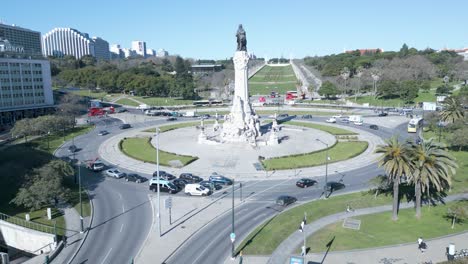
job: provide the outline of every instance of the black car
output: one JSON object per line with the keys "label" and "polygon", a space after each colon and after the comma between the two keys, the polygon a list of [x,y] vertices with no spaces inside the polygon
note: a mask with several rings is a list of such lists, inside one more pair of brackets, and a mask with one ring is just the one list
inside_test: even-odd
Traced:
{"label": "black car", "polygon": [[304,119],[312,119],[313,118],[312,115],[308,114],[304,115],[303,114],[301,118]]}
{"label": "black car", "polygon": [[216,183],[218,183],[224,185],[231,185],[233,184],[233,180],[224,176],[220,175],[215,172],[209,177],[209,181]]}
{"label": "black car", "polygon": [[199,117],[202,119],[209,119],[211,116],[208,114],[203,114],[203,115]]}
{"label": "black car", "polygon": [[119,109],[118,107],[115,111],[118,113],[121,113],[129,111],[125,108],[121,107]]}
{"label": "black car", "polygon": [[370,125],[369,128],[374,130],[378,130],[380,128],[376,125]]}
{"label": "black car", "polygon": [[181,175],[180,173],[179,179],[182,179],[188,182],[189,183],[198,183],[204,180],[201,177],[194,175],[190,173],[182,173]]}
{"label": "black car", "polygon": [[345,188],[345,185],[343,183],[339,182],[338,182],[330,181],[332,182],[327,182],[325,186],[324,187],[325,191],[330,192],[331,192]]}
{"label": "black car", "polygon": [[385,112],[381,112],[377,115],[380,117],[383,117],[388,115],[389,114]]}
{"label": "black car", "polygon": [[199,184],[206,188],[207,188],[212,192],[216,190],[218,190],[222,189],[222,185],[220,185],[220,184],[208,181],[202,181],[200,182],[199,183]]}
{"label": "black car", "polygon": [[129,124],[122,124],[118,127],[121,129],[126,129],[131,128],[131,125]]}
{"label": "black car", "polygon": [[133,182],[140,183],[147,181],[147,178],[144,177],[137,174],[131,173],[132,174],[128,174],[125,176],[125,180],[128,182],[129,181]]}
{"label": "black car", "polygon": [[78,150],[77,146],[76,145],[72,145],[68,147],[68,151],[72,153],[79,151]]}
{"label": "black car", "polygon": [[289,114],[283,113],[285,114],[280,114],[276,117],[280,118],[284,118],[289,117]]}
{"label": "black car", "polygon": [[175,121],[178,119],[175,117],[170,117],[165,120],[167,121]]}
{"label": "black car", "polygon": [[286,206],[293,203],[297,201],[298,200],[294,197],[287,195],[282,195],[278,197],[276,201],[276,204],[282,206]]}
{"label": "black car", "polygon": [[312,186],[316,184],[317,182],[318,181],[311,179],[307,178],[303,178],[301,179],[296,182],[296,186],[302,188],[304,188]]}
{"label": "black car", "polygon": [[[162,179],[170,181],[175,179],[176,177],[173,175],[164,171],[159,171],[159,177]],[[157,178],[157,172],[156,170],[153,174],[154,179],[156,176]]]}
{"label": "black car", "polygon": [[183,189],[188,182],[186,180],[178,178],[177,178],[173,180],[172,179],[172,183],[178,187],[179,189]]}

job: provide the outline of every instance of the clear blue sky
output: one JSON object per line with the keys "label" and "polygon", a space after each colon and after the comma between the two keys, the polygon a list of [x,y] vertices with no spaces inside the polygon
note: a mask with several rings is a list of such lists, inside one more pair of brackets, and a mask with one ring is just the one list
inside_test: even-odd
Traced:
{"label": "clear blue sky", "polygon": [[98,36],[106,40],[111,44],[117,43],[129,48],[132,40],[145,40],[148,48],[158,49],[163,48],[174,54],[201,59],[219,59],[231,57],[236,47],[235,35],[238,24],[242,23],[247,33],[248,51],[255,53],[259,57],[269,56],[269,58],[283,56],[287,58],[339,53],[346,49],[371,48],[382,48],[386,50],[398,50],[404,42],[419,49],[430,47],[435,49],[448,48],[460,48],[468,46],[468,31],[466,20],[468,1],[458,0],[389,0],[385,1],[371,0],[324,0],[320,1],[306,0],[163,0],[143,0],[137,1],[115,0],[26,0],[20,1],[11,0],[0,3],[0,19],[7,24],[13,24],[45,33],[56,27],[71,27],[94,36]]}

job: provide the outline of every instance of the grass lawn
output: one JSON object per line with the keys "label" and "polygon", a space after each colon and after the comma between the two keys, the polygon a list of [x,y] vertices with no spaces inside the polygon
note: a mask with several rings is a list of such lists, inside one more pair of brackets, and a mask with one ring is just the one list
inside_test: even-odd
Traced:
{"label": "grass lawn", "polygon": [[[119,146],[123,153],[133,158],[143,161],[151,163],[155,163],[156,150],[150,143],[149,138],[126,138],[119,143]],[[199,158],[190,156],[180,155],[159,150],[159,161],[161,165],[166,166],[170,166],[169,161],[175,160],[179,160],[184,166],[194,161]]]}
{"label": "grass lawn", "polygon": [[115,103],[123,105],[132,106],[139,106],[139,103],[136,102],[132,100],[126,98],[122,98],[122,99],[117,100]]}
{"label": "grass lawn", "polygon": [[[375,214],[354,217],[352,218],[361,220],[360,230],[355,230],[344,228],[342,226],[343,221],[332,224],[320,230],[307,239],[307,246],[310,247],[312,252],[319,252],[326,251],[326,244],[334,237],[336,237],[330,249],[332,251],[368,248],[399,244],[404,243],[415,242],[416,238],[421,236],[427,239],[443,236],[468,230],[468,221],[463,222],[455,225],[454,229],[451,229],[451,219],[445,218],[448,207],[452,203],[447,203],[447,205],[442,205],[430,207],[426,206],[422,207],[422,216],[420,220],[415,219],[415,212],[413,208],[400,210],[398,221],[391,221],[392,211]],[[468,206],[468,202],[464,203]]]}
{"label": "grass lawn", "polygon": [[[6,221],[22,226],[23,226],[40,231],[48,233],[54,233],[54,225],[56,225],[56,230],[57,234],[61,236],[65,234],[65,220],[63,214],[55,208],[52,208],[52,219],[50,220],[47,219],[47,208],[42,209],[30,212],[25,211],[20,213],[18,213],[14,216],[24,220],[26,213],[30,213],[30,220],[33,224],[19,220],[10,218]],[[46,227],[38,225],[34,225],[34,223],[37,223],[49,226],[50,227]]]}
{"label": "grass lawn", "polygon": [[344,129],[331,126],[323,125],[312,123],[301,122],[293,121],[288,121],[281,124],[283,124],[306,127],[321,130],[329,133],[333,135],[356,135],[359,134],[345,129]]}
{"label": "grass lawn", "polygon": [[[304,154],[300,154],[280,157],[263,160],[261,161],[263,165],[266,170],[279,170],[299,168],[317,166],[325,164],[326,153],[325,149],[318,151]],[[360,154],[366,150],[368,146],[368,142],[358,141],[352,141],[348,142],[338,142],[334,145],[329,148],[328,151],[330,159],[328,163],[332,163],[352,158]]]}
{"label": "grass lawn", "polygon": [[252,95],[268,95],[273,91],[277,92],[283,96],[285,95],[287,91],[295,91],[297,90],[296,86],[296,82],[292,82],[290,83],[255,83],[249,84],[249,94]]}
{"label": "grass lawn", "polygon": [[330,199],[313,201],[296,207],[277,215],[271,219],[266,221],[255,229],[237,248],[238,253],[241,249],[245,255],[270,255],[279,245],[282,241],[294,232],[298,232],[298,227],[304,216],[305,211],[307,214],[307,219],[308,223],[312,222],[325,216],[345,211],[347,204],[356,209],[377,206],[391,203],[391,197],[381,196],[374,198],[374,195],[366,193],[354,193],[346,195],[332,196]]}
{"label": "grass lawn", "polygon": [[185,100],[178,98],[173,98],[153,97],[146,97],[134,96],[135,99],[142,102],[142,103],[147,104],[153,106],[163,106],[182,105],[193,105],[193,100]]}

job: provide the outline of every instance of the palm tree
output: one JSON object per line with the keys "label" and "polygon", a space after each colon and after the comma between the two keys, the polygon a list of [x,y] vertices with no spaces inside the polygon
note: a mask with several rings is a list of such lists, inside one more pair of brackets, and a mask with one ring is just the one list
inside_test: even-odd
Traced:
{"label": "palm tree", "polygon": [[386,145],[381,145],[376,148],[376,153],[384,154],[379,158],[378,165],[379,167],[383,167],[386,172],[388,176],[388,181],[393,183],[393,209],[392,220],[396,221],[398,218],[399,189],[400,180],[402,176],[410,176],[412,171],[410,159],[411,149],[408,143],[400,142],[396,136],[386,140]]}
{"label": "palm tree", "polygon": [[454,123],[456,121],[464,118],[464,110],[462,105],[458,99],[453,97],[450,97],[445,100],[446,108],[442,111],[440,115],[442,121],[450,123]]}
{"label": "palm tree", "polygon": [[435,142],[432,137],[431,139],[422,141],[421,144],[412,146],[412,162],[414,169],[409,181],[414,184],[415,190],[415,200],[416,216],[419,220],[421,216],[421,199],[422,193],[427,192],[428,196],[430,187],[434,187],[438,192],[451,185],[451,177],[455,172],[457,167],[458,167],[455,159],[445,148],[442,144]]}

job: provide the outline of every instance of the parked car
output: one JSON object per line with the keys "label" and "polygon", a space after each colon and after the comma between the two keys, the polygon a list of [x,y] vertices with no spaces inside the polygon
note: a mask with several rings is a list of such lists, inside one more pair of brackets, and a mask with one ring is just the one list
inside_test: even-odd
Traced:
{"label": "parked car", "polygon": [[[169,181],[174,179],[177,178],[173,175],[164,171],[159,171],[159,177],[162,179],[168,180]],[[157,176],[157,172],[156,170],[153,174],[153,178],[156,178]]]}
{"label": "parked car", "polygon": [[280,195],[276,200],[276,204],[282,206],[286,206],[293,203],[297,201],[298,200],[294,197],[287,195]]}
{"label": "parked car", "polygon": [[177,187],[181,189],[185,187],[186,184],[187,186],[188,182],[186,180],[178,178],[177,178],[173,180],[172,179],[172,183],[177,186]]}
{"label": "parked car", "polygon": [[223,188],[220,184],[209,181],[202,181],[198,183],[206,188],[209,188],[213,193],[215,190],[219,190]]}
{"label": "parked car", "polygon": [[199,184],[187,184],[185,187],[184,192],[188,195],[193,195],[206,196],[210,194],[211,193],[209,189],[204,187]]}
{"label": "parked car", "polygon": [[133,182],[140,183],[147,181],[148,179],[144,177],[134,173],[130,173],[132,174],[129,174],[125,176],[125,180],[128,182],[129,181]]}
{"label": "parked car", "polygon": [[303,114],[301,118],[304,119],[312,119],[313,118],[312,115],[308,114],[304,115]]}
{"label": "parked car", "polygon": [[112,168],[105,171],[105,172],[107,176],[117,178],[121,178],[126,176],[126,174],[122,172],[115,168]]}
{"label": "parked car", "polygon": [[78,147],[76,145],[72,145],[68,147],[68,151],[72,153],[73,153],[78,151]]}
{"label": "parked car", "polygon": [[325,122],[330,123],[336,123],[336,118],[332,117],[327,119],[326,118]]}
{"label": "parked car", "polygon": [[[171,182],[170,182],[166,180],[160,180],[159,182],[159,186],[160,192],[167,192],[171,194],[174,194],[180,191],[181,189]],[[149,190],[155,192],[157,192],[158,185],[158,181],[151,179],[150,181]]]}
{"label": "parked car", "polygon": [[101,136],[103,136],[108,134],[110,133],[106,130],[103,130],[99,131],[98,135]]}
{"label": "parked car", "polygon": [[389,114],[385,112],[381,112],[377,115],[380,117],[383,117],[388,115]]}
{"label": "parked car", "polygon": [[233,180],[224,176],[220,175],[215,172],[209,177],[209,181],[216,183],[218,183],[222,185],[231,185],[233,184]]}
{"label": "parked car", "polygon": [[369,128],[374,130],[378,130],[380,128],[376,125],[370,125]]}
{"label": "parked car", "polygon": [[131,125],[129,124],[122,124],[118,127],[121,129],[126,129],[131,128]]}
{"label": "parked car", "polygon": [[188,182],[189,183],[198,183],[204,180],[201,177],[194,175],[190,173],[182,173],[181,175],[180,173],[179,179],[182,179]]}
{"label": "parked car", "polygon": [[312,186],[316,184],[317,182],[318,181],[311,179],[307,178],[303,178],[301,179],[296,182],[296,186],[302,188],[304,188]]}
{"label": "parked car", "polygon": [[167,121],[175,121],[178,119],[175,117],[170,117],[165,120]]}

